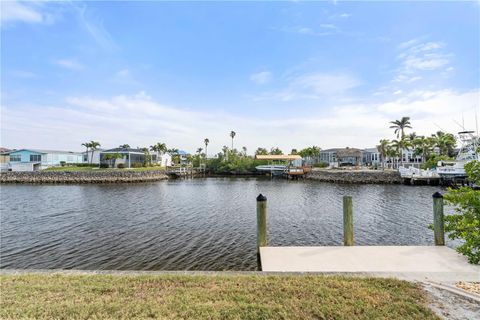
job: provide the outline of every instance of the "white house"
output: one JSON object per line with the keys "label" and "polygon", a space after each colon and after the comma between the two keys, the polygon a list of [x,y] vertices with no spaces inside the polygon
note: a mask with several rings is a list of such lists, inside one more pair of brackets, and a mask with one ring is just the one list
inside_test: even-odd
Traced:
{"label": "white house", "polygon": [[94,151],[89,150],[88,152],[83,152],[83,163],[100,164],[100,155],[102,151],[105,151],[102,149],[92,150]]}
{"label": "white house", "polygon": [[12,171],[34,171],[43,169],[54,166],[59,166],[67,164],[75,164],[82,163],[82,153],[78,152],[51,150],[25,149],[20,149],[9,152],[9,166]]}
{"label": "white house", "polygon": [[172,164],[172,157],[169,153],[157,152],[150,152],[151,158],[152,163],[155,164],[159,165],[163,167],[171,166]]}

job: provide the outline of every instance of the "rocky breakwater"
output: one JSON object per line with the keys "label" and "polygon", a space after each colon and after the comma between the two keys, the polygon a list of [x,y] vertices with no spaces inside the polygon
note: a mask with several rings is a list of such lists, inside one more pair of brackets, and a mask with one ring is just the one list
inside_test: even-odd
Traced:
{"label": "rocky breakwater", "polygon": [[314,169],[305,177],[308,179],[326,182],[343,183],[375,184],[401,184],[403,181],[398,171],[386,170],[387,171],[377,170],[356,170],[344,169],[346,170],[338,169]]}
{"label": "rocky breakwater", "polygon": [[89,183],[118,183],[141,182],[155,181],[164,180],[169,178],[165,172],[160,170],[144,171],[133,171],[125,169],[126,170],[92,171],[45,171],[23,172],[5,172],[0,174],[0,183],[70,183],[74,184]]}

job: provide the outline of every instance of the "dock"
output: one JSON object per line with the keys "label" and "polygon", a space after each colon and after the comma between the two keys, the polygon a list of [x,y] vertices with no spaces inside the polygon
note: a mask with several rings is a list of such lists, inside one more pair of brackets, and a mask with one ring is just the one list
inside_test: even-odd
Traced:
{"label": "dock", "polygon": [[333,273],[342,274],[346,273],[361,274],[373,276],[390,276],[420,281],[427,279],[445,282],[460,281],[480,281],[480,266],[468,263],[467,259],[451,248],[445,246],[445,235],[443,222],[444,208],[444,197],[438,192],[433,195],[433,231],[434,245],[430,246],[355,246],[353,220],[352,197],[343,196],[343,206],[344,246],[304,246],[300,247],[290,246],[281,247],[268,245],[267,236],[267,198],[261,194],[257,198],[257,257],[260,270],[264,272],[300,272]]}
{"label": "dock", "polygon": [[425,275],[446,277],[450,279],[458,277],[462,280],[480,281],[480,266],[469,264],[465,258],[452,249],[444,246],[325,246],[321,247],[260,247],[260,256],[262,271],[269,272],[309,272],[332,273],[365,273],[376,274],[381,273],[419,275],[422,279]]}

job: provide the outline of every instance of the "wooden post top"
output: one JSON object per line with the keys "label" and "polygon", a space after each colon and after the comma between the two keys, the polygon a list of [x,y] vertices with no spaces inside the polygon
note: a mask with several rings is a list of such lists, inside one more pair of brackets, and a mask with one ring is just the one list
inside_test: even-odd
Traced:
{"label": "wooden post top", "polygon": [[264,195],[260,194],[259,194],[257,198],[255,199],[260,202],[261,201],[267,201],[267,199]]}

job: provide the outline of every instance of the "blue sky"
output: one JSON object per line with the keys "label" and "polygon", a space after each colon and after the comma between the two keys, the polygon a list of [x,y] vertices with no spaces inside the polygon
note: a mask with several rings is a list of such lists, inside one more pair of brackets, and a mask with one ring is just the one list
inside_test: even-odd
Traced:
{"label": "blue sky", "polygon": [[104,148],[127,143],[133,146],[147,146],[159,141],[173,147],[193,151],[202,146],[204,137],[211,139],[209,153],[215,153],[229,143],[229,130],[237,131],[236,147],[246,146],[251,154],[257,146],[268,147],[278,146],[286,151],[311,145],[323,147],[373,147],[382,137],[394,138],[387,121],[410,115],[416,133],[429,134],[441,128],[456,133],[462,120],[467,127],[475,129],[475,110],[480,114],[480,2],[222,2],[171,2],[32,2],[2,1],[1,10],[1,145],[12,148],[29,147],[80,150],[82,141],[99,140]]}

